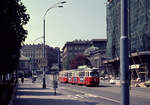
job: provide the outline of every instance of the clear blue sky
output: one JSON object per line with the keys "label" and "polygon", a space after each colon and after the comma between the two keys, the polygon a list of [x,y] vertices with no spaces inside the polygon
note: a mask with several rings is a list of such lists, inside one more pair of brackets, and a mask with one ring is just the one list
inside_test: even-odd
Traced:
{"label": "clear blue sky", "polygon": [[[63,8],[54,8],[50,10],[46,16],[46,38],[47,44],[53,47],[58,47],[62,48],[67,41],[72,41],[76,39],[86,40],[88,39],[89,40],[97,38],[106,38],[106,4],[105,4],[107,0],[66,0],[66,5],[65,3]],[[53,5],[58,2],[63,1],[61,0],[22,0],[23,4],[25,5],[27,9],[27,13],[30,14],[30,20],[28,24],[24,28],[28,30],[28,34],[26,39],[25,44],[33,44],[34,40],[41,36],[43,36],[43,16],[46,10]],[[41,43],[43,39],[39,39],[34,43]]]}

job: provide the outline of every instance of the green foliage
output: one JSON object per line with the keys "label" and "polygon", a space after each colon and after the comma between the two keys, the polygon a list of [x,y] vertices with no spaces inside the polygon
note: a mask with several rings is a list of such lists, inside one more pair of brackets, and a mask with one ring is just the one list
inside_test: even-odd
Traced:
{"label": "green foliage", "polygon": [[25,40],[25,39],[27,36],[27,32],[24,28],[23,25],[26,25],[29,20],[29,16],[30,15],[26,14],[26,8],[22,3],[20,0],[0,0],[0,35],[1,35],[0,42],[0,49],[1,47],[0,57],[2,62],[0,65],[2,69],[1,68],[0,73],[6,73],[11,72],[16,69],[17,65],[19,61],[21,45]]}

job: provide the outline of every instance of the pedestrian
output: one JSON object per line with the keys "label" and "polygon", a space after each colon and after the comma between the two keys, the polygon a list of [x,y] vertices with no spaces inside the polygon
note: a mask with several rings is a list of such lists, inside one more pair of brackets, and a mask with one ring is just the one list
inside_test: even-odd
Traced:
{"label": "pedestrian", "polygon": [[24,77],[22,75],[21,79],[22,85],[24,82]]}

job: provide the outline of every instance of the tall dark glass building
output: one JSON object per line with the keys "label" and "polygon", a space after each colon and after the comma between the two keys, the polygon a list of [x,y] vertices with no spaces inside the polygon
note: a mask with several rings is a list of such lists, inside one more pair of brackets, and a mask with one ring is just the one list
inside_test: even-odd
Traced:
{"label": "tall dark glass building", "polygon": [[[128,34],[129,58],[129,68],[131,71],[131,78],[134,79],[139,78],[137,77],[142,78],[143,81],[149,79],[150,77],[150,0],[128,0],[128,23]],[[113,76],[119,76],[120,67],[118,66],[120,61],[119,62],[120,50],[120,40],[121,32],[120,34],[121,20],[121,0],[108,0],[108,3],[106,7],[107,9],[107,48],[106,52],[107,54],[108,60],[104,62],[106,65],[110,65],[112,66],[108,69],[113,72],[112,73]]]}

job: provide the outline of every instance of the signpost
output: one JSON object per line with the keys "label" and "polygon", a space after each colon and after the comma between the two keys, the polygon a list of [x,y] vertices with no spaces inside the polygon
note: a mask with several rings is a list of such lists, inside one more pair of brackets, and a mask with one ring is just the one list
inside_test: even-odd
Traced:
{"label": "signpost", "polygon": [[56,95],[56,88],[58,88],[58,82],[57,77],[57,73],[53,73],[53,85],[54,91],[54,95]]}
{"label": "signpost", "polygon": [[45,58],[41,58],[40,61],[39,65],[42,69],[43,67],[43,86],[42,84],[43,88],[46,88],[45,76],[46,76],[45,72],[45,68],[48,66],[48,62],[47,58],[43,57]]}
{"label": "signpost", "polygon": [[53,77],[53,85],[54,91],[54,95],[56,95],[56,88],[58,88],[58,72],[59,68],[58,64],[53,64],[51,68],[51,69],[53,72],[52,71]]}

